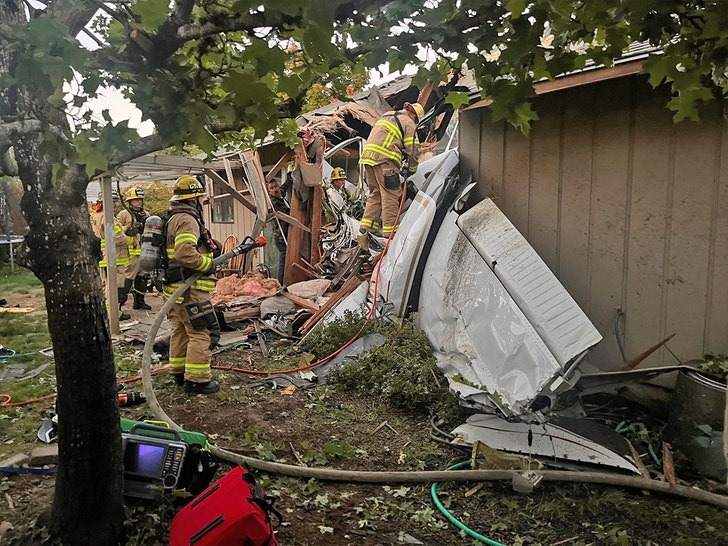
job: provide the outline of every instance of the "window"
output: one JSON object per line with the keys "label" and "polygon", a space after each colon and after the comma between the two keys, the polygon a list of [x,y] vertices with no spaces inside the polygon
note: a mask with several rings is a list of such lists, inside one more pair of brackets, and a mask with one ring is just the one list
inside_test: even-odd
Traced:
{"label": "window", "polygon": [[211,206],[212,223],[234,223],[234,202],[233,198],[229,193],[227,186],[217,181],[213,181],[213,194],[214,198],[212,208]]}

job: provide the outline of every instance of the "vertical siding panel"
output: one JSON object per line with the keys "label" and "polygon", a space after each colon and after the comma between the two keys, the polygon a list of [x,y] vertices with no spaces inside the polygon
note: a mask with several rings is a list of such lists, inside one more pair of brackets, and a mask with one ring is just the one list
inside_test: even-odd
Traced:
{"label": "vertical siding panel", "polygon": [[714,205],[711,216],[712,226],[710,243],[712,259],[712,268],[709,272],[711,289],[708,294],[710,302],[703,353],[710,352],[728,354],[728,122],[722,119],[722,126],[719,133],[720,146],[718,159],[716,166],[715,187],[713,193],[713,199]]}
{"label": "vertical siding panel", "polygon": [[490,110],[482,109],[483,113],[481,129],[481,144],[487,152],[480,157],[481,165],[479,183],[486,197],[490,197],[501,208],[502,202],[504,167],[505,126],[504,122],[492,122]]}
{"label": "vertical siding panel", "polygon": [[589,250],[589,220],[592,160],[592,144],[594,136],[593,108],[594,104],[594,85],[583,89],[570,90],[566,94],[563,118],[561,190],[561,207],[559,241],[559,278],[570,294],[589,316],[588,254]]}
{"label": "vertical siding panel", "polygon": [[703,347],[708,276],[710,220],[714,183],[714,165],[717,152],[715,122],[706,120],[702,123],[684,122],[676,126],[674,185],[672,207],[672,219],[667,277],[667,313],[665,317],[665,328],[668,335],[674,332],[678,334],[671,343],[671,347],[683,360],[701,357]]}
{"label": "vertical siding panel", "polygon": [[458,146],[460,152],[461,166],[461,172],[470,170],[482,189],[486,189],[482,182],[485,180],[481,165],[481,154],[488,156],[491,152],[489,147],[490,143],[484,136],[482,126],[482,120],[489,117],[489,112],[484,108],[480,108],[473,110],[459,111]]}
{"label": "vertical siding panel", "polygon": [[558,95],[548,95],[539,101],[538,107],[540,119],[533,127],[531,135],[531,156],[529,198],[529,218],[528,239],[536,251],[554,273],[558,274],[557,239],[559,203],[561,100]]}
{"label": "vertical siding panel", "polygon": [[528,238],[529,190],[530,139],[511,126],[507,126],[505,133],[503,181],[504,181],[502,194],[501,209],[523,236]]}
{"label": "vertical siding panel", "polygon": [[626,197],[628,180],[630,113],[631,90],[629,79],[597,85],[596,99],[599,109],[596,116],[590,215],[590,262],[589,267],[590,289],[590,318],[605,338],[595,349],[590,359],[599,362],[601,369],[613,369],[620,366],[621,358],[612,330],[617,310],[623,307],[622,296],[623,269],[625,257],[624,236]]}
{"label": "vertical siding panel", "polygon": [[[634,147],[630,217],[628,239],[630,261],[626,279],[625,322],[626,335],[624,340],[627,358],[632,358],[666,336],[661,328],[663,282],[662,277],[665,248],[666,198],[670,176],[669,156],[672,125],[671,113],[666,109],[662,97],[639,105],[635,114]],[[660,360],[661,353],[655,353],[647,360],[645,365],[656,365]]]}

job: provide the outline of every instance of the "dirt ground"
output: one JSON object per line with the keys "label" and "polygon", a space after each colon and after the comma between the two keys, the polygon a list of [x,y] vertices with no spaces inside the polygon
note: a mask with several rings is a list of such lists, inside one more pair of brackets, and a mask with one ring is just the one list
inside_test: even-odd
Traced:
{"label": "dirt ground", "polygon": [[[350,470],[386,471],[444,470],[469,455],[432,440],[429,416],[391,408],[375,393],[370,396],[340,392],[325,384],[312,389],[284,389],[287,383],[216,368],[215,375],[222,387],[217,396],[190,396],[174,385],[169,375],[163,372],[154,378],[156,396],[168,415],[185,429],[204,432],[214,444],[240,454],[293,465]],[[636,545],[728,545],[728,520],[725,510],[679,498],[605,486],[544,483],[530,495],[516,494],[509,483],[440,483],[438,490],[442,504],[472,530],[501,544]],[[430,495],[430,485],[395,484],[377,485],[326,482],[255,473],[285,518],[276,533],[281,546],[389,546],[399,544],[425,544],[431,546],[458,546],[482,543],[460,531],[437,510]],[[52,500],[54,478],[38,476],[14,476],[0,480],[0,522],[8,521],[18,528],[32,521]],[[264,360],[256,341],[251,348],[230,349],[215,356],[215,366],[258,367],[277,361],[275,356]],[[152,523],[126,544],[143,546],[165,544],[169,520],[163,515],[158,523]],[[146,404],[121,410],[123,416],[138,419],[152,417]],[[267,344],[274,353],[287,345],[271,334]],[[156,506],[128,501],[153,513]],[[152,297],[147,300],[158,308],[162,299]],[[224,462],[216,478],[232,467]],[[146,312],[135,311],[132,318],[146,316]],[[42,407],[29,410],[41,414]]]}

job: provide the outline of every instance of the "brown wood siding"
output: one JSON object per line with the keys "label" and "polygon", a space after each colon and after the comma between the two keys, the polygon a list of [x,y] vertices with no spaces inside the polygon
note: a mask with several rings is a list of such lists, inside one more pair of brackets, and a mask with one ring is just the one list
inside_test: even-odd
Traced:
{"label": "brown wood siding", "polygon": [[[728,353],[728,124],[717,111],[706,114],[701,122],[686,121],[675,125],[665,105],[666,94],[653,92],[641,76],[617,79],[556,92],[537,98],[535,106],[539,116],[529,138],[502,123],[492,123],[487,108],[462,112],[461,149],[464,165],[475,170],[481,193],[493,198],[518,229],[523,233],[605,337],[588,359],[602,369],[619,369],[622,360],[614,332],[617,313],[625,313],[619,324],[628,360],[673,333],[677,334],[668,347],[683,360],[699,358],[706,352]],[[676,358],[662,348],[640,366],[674,364]],[[473,123],[480,123],[480,137],[474,137]]]}
{"label": "brown wood siding", "polygon": [[[237,200],[233,199],[233,211],[234,219],[233,223],[216,223],[211,221],[210,214],[210,206],[205,206],[205,222],[213,238],[223,243],[228,236],[233,235],[241,242],[244,238],[252,233],[255,222],[255,215]],[[241,171],[235,169],[233,176],[235,187],[241,190],[246,190],[247,187],[242,179]],[[264,249],[256,249],[247,255],[253,258],[253,265],[263,262],[263,253]],[[250,193],[246,192],[245,196],[250,199]],[[225,177],[225,172],[220,174]]]}

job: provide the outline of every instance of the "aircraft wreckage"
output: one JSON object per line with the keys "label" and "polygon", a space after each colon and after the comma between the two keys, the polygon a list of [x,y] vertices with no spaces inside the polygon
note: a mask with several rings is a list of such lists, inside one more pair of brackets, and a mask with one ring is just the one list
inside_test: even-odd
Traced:
{"label": "aircraft wreckage", "polygon": [[[533,456],[552,466],[564,468],[607,467],[638,474],[638,463],[633,459],[628,442],[614,430],[586,418],[579,396],[568,396],[574,402],[561,408],[559,401],[562,394],[585,395],[604,392],[689,367],[679,366],[641,369],[627,372],[581,373],[580,366],[590,349],[601,341],[601,335],[536,252],[491,199],[478,197],[473,181],[462,178],[457,150],[449,150],[422,163],[412,179],[419,188],[386,252],[375,267],[369,282],[365,282],[338,303],[320,323],[324,324],[350,310],[366,311],[374,303],[378,313],[395,320],[416,312],[417,325],[427,334],[438,364],[459,404],[478,411],[452,431],[453,443],[468,446],[479,443],[498,450]],[[358,232],[357,221],[344,215],[348,232]],[[386,240],[375,240],[372,255],[385,246]]]}

